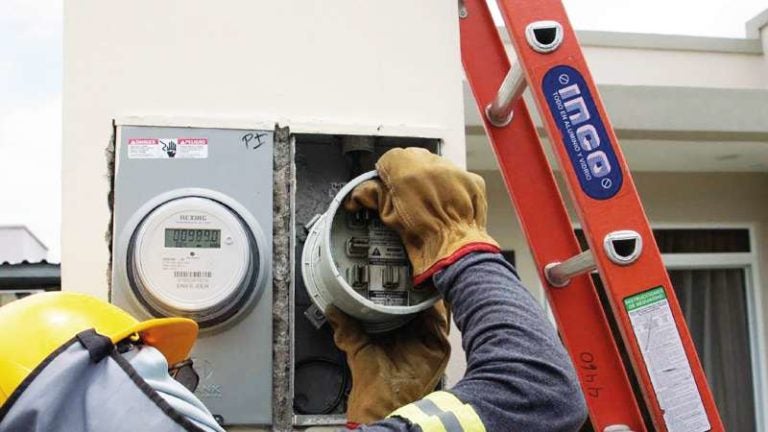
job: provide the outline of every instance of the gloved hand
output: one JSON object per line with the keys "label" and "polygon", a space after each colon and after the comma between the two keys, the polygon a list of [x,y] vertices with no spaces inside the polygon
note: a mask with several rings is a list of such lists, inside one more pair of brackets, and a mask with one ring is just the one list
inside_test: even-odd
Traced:
{"label": "gloved hand", "polygon": [[499,244],[486,233],[487,205],[484,180],[477,175],[461,169],[445,159],[420,148],[395,148],[385,153],[375,165],[380,179],[366,181],[354,189],[345,203],[347,211],[356,211],[363,207],[378,211],[382,222],[399,233],[404,244],[414,270],[414,284],[418,285],[427,280],[436,272],[450,265],[469,253],[477,251],[500,252]]}
{"label": "gloved hand", "polygon": [[433,391],[443,374],[450,355],[450,345],[448,341],[449,322],[448,313],[443,302],[439,301],[435,306],[422,312],[410,322],[397,331],[378,335],[368,335],[356,321],[332,305],[325,314],[334,331],[334,341],[339,348],[346,353],[352,376],[352,387],[347,406],[347,418],[349,422],[361,424],[370,423],[384,418],[396,409],[420,399]]}

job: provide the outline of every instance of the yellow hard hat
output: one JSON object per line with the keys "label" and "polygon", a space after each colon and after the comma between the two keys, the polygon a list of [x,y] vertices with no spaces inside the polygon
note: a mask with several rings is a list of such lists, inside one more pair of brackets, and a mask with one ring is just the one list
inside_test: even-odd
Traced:
{"label": "yellow hard hat", "polygon": [[51,292],[32,295],[0,307],[0,406],[33,370],[58,348],[82,331],[92,329],[117,343],[135,334],[139,335],[145,344],[153,346],[163,353],[170,365],[186,360],[197,337],[198,327],[194,321],[186,318],[174,318],[152,319],[140,322],[121,309],[109,303],[88,295],[69,292]]}

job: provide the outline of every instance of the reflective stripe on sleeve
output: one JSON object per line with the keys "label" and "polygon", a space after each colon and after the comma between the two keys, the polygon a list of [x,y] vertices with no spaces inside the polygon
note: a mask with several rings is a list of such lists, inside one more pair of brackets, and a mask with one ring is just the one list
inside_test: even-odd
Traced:
{"label": "reflective stripe on sleeve", "polygon": [[424,432],[486,432],[484,425],[474,409],[468,404],[463,403],[451,393],[440,391],[433,393],[418,401],[400,408],[392,413],[389,417],[397,416],[404,418],[421,427]]}

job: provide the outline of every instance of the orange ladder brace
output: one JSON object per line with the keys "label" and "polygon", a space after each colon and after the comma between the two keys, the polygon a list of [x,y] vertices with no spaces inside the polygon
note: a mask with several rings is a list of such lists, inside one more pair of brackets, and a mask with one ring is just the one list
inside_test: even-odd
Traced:
{"label": "orange ladder brace", "polygon": [[[696,351],[625,161],[574,32],[560,0],[497,0],[519,62],[512,67],[485,0],[459,0],[461,50],[465,72],[484,121],[485,129],[530,248],[565,345],[576,368],[587,403],[594,430],[601,432],[638,431],[700,432],[724,430]],[[521,93],[529,87],[568,188],[590,248],[582,253],[549,164]],[[595,287],[588,274],[596,268],[599,273],[641,396],[635,393]]]}

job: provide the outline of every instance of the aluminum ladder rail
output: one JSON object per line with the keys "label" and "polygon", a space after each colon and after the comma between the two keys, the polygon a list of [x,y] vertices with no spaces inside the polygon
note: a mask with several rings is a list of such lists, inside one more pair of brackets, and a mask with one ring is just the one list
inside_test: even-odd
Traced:
{"label": "aluminum ladder rail", "polygon": [[[675,432],[724,431],[723,426],[694,346],[625,161],[574,32],[560,0],[499,0],[499,6],[519,62],[512,66],[485,0],[459,0],[459,19],[463,65],[505,183],[527,239],[562,338],[577,371],[595,431],[606,432],[655,430]],[[559,164],[590,249],[582,252],[535,126],[521,94],[529,87]],[[589,274],[595,268],[599,274],[631,366],[627,371],[598,294]],[[640,395],[633,390],[629,373],[636,381]],[[647,425],[642,412],[646,412],[651,424]]]}

